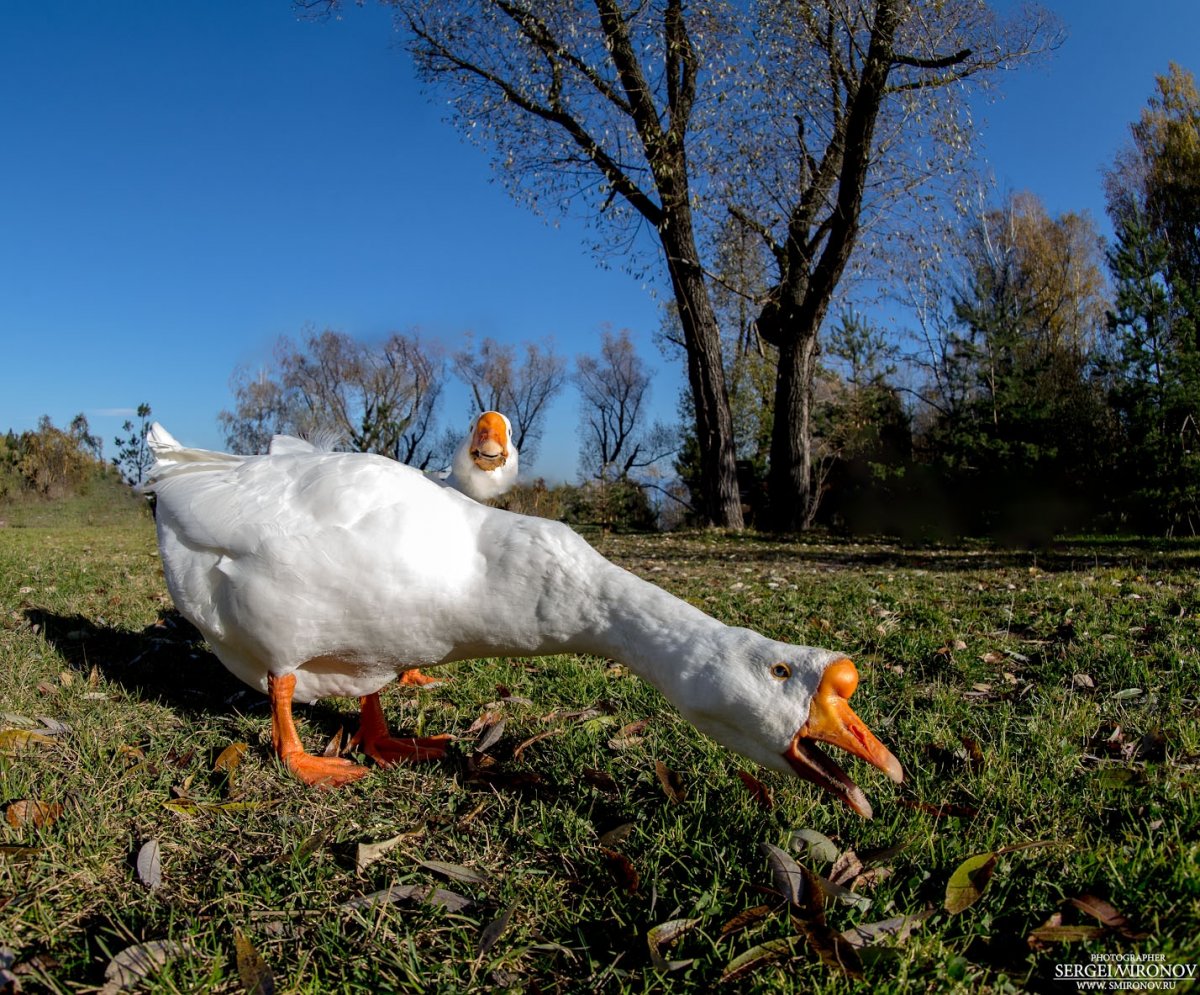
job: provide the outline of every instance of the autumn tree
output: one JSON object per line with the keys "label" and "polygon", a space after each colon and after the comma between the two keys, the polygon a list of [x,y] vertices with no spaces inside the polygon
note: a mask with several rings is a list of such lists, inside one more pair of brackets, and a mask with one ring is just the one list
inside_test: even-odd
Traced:
{"label": "autumn tree", "polygon": [[670,455],[677,447],[675,434],[662,424],[646,425],[646,413],[651,378],[626,329],[616,333],[606,329],[602,334],[599,354],[577,356],[574,379],[580,394],[581,447],[580,468],[587,475],[601,481],[628,480],[635,471],[648,467]]}
{"label": "autumn tree", "polygon": [[1182,528],[1193,533],[1200,527],[1200,406],[1200,97],[1192,74],[1173,63],[1166,74],[1156,78],[1156,89],[1105,178],[1107,208],[1118,238],[1108,258],[1116,295],[1109,321],[1116,339],[1113,373],[1113,398],[1124,432],[1120,483],[1125,493],[1124,512],[1140,527],[1171,531]]}
{"label": "autumn tree", "polygon": [[308,436],[324,434],[340,439],[353,450],[383,454],[423,469],[441,464],[440,441],[435,434],[435,410],[444,381],[445,363],[438,350],[413,333],[394,333],[378,345],[360,342],[345,333],[329,330],[311,333],[300,345],[285,337],[276,346],[274,368],[252,378],[237,373],[234,380],[235,409],[220,414],[229,444],[237,451],[264,451],[271,434],[282,431]]}
{"label": "autumn tree", "polygon": [[523,344],[521,357],[518,362],[516,347],[486,337],[478,344],[468,335],[468,344],[453,355],[452,362],[454,373],[470,388],[475,404],[474,415],[482,411],[497,410],[509,416],[515,435],[514,442],[526,466],[536,458],[550,404],[561,391],[567,379],[565,360],[555,352],[551,342]]}

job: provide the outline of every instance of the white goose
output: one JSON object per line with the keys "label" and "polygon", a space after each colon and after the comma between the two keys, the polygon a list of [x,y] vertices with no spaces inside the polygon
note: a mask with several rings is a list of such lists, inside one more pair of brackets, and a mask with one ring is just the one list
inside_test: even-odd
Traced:
{"label": "white goose", "polygon": [[901,781],[901,766],[847,705],[859,679],[852,662],[834,651],[785,644],[723,623],[606,560],[564,524],[502,511],[475,502],[402,464],[374,455],[304,451],[247,457],[184,448],[156,424],[147,439],[158,460],[151,472],[160,549],[167,583],[178,610],[196,626],[229,671],[270,697],[274,748],[287,767],[306,783],[334,785],[356,780],[367,772],[346,759],[309,756],[302,747],[291,714],[292,703],[333,695],[361,698],[361,748],[380,763],[441,757],[449,737],[402,739],[389,736],[377,693],[405,669],[483,657],[589,653],[617,659],[657,687],[699,730],[766,767],[798,774],[827,789],[865,817],[872,813],[864,794],[847,775],[812,744],[817,740],[843,747]]}
{"label": "white goose", "polygon": [[473,422],[467,436],[456,451],[445,483],[479,502],[500,497],[515,485],[518,475],[518,450],[513,440],[510,419],[496,411],[487,411],[479,415]]}

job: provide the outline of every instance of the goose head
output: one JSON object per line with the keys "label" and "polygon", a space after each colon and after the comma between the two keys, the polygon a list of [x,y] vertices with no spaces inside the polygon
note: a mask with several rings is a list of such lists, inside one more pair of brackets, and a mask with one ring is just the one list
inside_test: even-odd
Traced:
{"label": "goose head", "polygon": [[487,473],[505,465],[509,458],[511,446],[511,423],[507,417],[497,411],[485,411],[475,420],[468,446],[471,459],[475,466]]}
{"label": "goose head", "polygon": [[870,818],[873,810],[861,789],[817,744],[834,746],[870,763],[898,784],[904,779],[901,764],[848,705],[859,681],[857,669],[847,657],[825,650],[779,643],[744,629],[730,629],[722,663],[691,674],[679,704],[685,715],[699,728],[724,745],[770,769],[800,776],[832,794],[864,818]]}

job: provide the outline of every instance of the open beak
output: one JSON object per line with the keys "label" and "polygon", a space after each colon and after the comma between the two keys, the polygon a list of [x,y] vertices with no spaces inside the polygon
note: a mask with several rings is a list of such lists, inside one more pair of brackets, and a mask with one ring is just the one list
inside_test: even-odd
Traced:
{"label": "open beak", "polygon": [[485,471],[492,471],[504,465],[508,458],[508,432],[504,419],[498,412],[490,411],[482,414],[477,421],[472,437],[470,452],[471,458],[477,467]]}
{"label": "open beak", "polygon": [[842,748],[879,768],[898,784],[903,781],[903,770],[895,757],[869,730],[848,705],[848,701],[858,684],[858,673],[852,662],[844,657],[827,667],[812,701],[808,720],[797,732],[783,755],[796,773],[839,797],[863,818],[871,818],[872,809],[863,792],[838,765],[828,758],[814,743],[819,741]]}

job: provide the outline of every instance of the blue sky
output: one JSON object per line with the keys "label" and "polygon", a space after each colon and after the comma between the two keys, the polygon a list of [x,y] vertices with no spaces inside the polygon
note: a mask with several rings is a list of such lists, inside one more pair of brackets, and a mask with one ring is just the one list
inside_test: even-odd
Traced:
{"label": "blue sky", "polygon": [[[230,403],[228,380],[235,367],[265,362],[278,335],[329,326],[367,339],[415,326],[455,347],[466,330],[512,342],[551,336],[566,357],[593,350],[599,329],[629,327],[645,359],[657,368],[654,403],[663,415],[672,415],[681,375],[663,364],[651,342],[660,304],[647,285],[591,257],[583,226],[570,220],[554,226],[514,204],[492,179],[485,153],[464,143],[419,91],[385,9],[348,5],[342,21],[298,21],[288,0],[192,4],[139,0],[109,4],[41,0],[0,4],[0,430],[31,428],[43,413],[61,425],[83,410],[110,450],[127,410],[146,400],[173,434],[192,445],[222,447],[216,413]],[[1200,73],[1200,5],[1191,0],[1146,0],[1134,10],[1123,1],[1047,3],[1065,20],[1071,36],[1046,65],[1011,73],[1001,81],[1002,100],[979,109],[984,150],[1001,190],[1033,189],[1054,213],[1089,209],[1105,229],[1100,177],[1170,59]],[[576,396],[570,391],[554,407],[537,471],[553,478],[573,478],[578,445]],[[464,421],[467,398],[455,390],[443,402],[443,420]]]}

